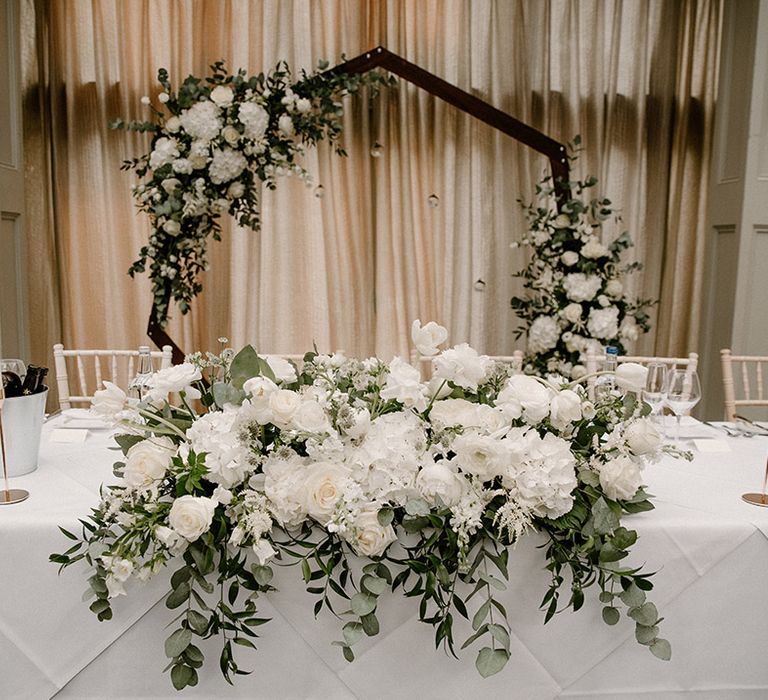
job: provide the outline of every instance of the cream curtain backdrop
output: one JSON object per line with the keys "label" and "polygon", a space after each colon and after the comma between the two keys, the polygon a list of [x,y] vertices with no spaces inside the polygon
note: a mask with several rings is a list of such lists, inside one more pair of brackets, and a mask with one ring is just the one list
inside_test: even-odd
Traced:
{"label": "cream curtain backdrop", "polygon": [[[564,142],[581,133],[585,148],[575,167],[577,175],[596,174],[602,192],[623,209],[623,222],[607,238],[629,229],[637,244],[628,257],[646,265],[630,284],[634,293],[661,300],[653,332],[637,349],[673,355],[696,349],[708,174],[721,11],[719,0],[570,0],[277,1],[23,0],[25,36],[26,129],[29,229],[33,247],[52,268],[48,278],[32,274],[31,300],[44,317],[32,330],[37,355],[48,353],[54,341],[81,347],[131,347],[142,343],[151,302],[148,282],[124,274],[149,232],[148,220],[136,212],[129,192],[135,178],[119,170],[120,162],[146,151],[147,137],[107,129],[114,117],[147,118],[140,96],[157,94],[156,69],[166,66],[175,85],[190,73],[202,76],[216,59],[254,74],[284,60],[297,72],[325,58],[334,63],[380,44]],[[250,341],[264,352],[296,352],[312,346],[358,355],[407,353],[410,322],[417,317],[446,324],[454,342],[468,341],[487,353],[506,354],[523,344],[512,336],[517,324],[508,300],[519,289],[511,273],[524,265],[524,252],[509,249],[525,228],[515,198],[529,199],[546,163],[518,144],[403,81],[371,104],[357,97],[346,104],[344,143],[350,158],[341,159],[324,146],[308,154],[307,165],[325,194],[288,179],[262,197],[263,229],[260,234],[225,226],[223,243],[211,243],[212,266],[189,316],[174,312],[168,332],[185,350],[217,348],[216,338],[227,335],[235,346]],[[374,142],[382,144],[381,158],[370,155]],[[427,205],[432,193],[440,199],[437,208]]]}

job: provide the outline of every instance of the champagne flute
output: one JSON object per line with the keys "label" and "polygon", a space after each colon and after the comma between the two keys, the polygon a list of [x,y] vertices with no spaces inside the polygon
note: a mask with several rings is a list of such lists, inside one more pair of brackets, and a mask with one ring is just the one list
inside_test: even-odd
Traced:
{"label": "champagne flute", "polygon": [[675,369],[668,375],[666,404],[676,416],[676,441],[680,443],[680,433],[681,417],[689,412],[699,401],[701,397],[700,383],[697,373],[693,371]]}
{"label": "champagne flute", "polygon": [[[666,400],[667,368],[663,363],[653,362],[647,364],[648,371],[646,383],[642,393],[642,399],[651,406],[651,416],[652,420],[661,413],[662,408]],[[662,435],[664,432],[663,415],[660,416]]]}

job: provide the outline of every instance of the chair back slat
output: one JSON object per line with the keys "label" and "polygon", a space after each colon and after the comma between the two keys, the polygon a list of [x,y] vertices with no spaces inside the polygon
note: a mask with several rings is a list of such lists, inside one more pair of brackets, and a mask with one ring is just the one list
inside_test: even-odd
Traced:
{"label": "chair back slat", "polygon": [[87,395],[88,391],[87,390],[86,378],[84,366],[82,359],[82,357],[78,355],[76,358],[76,362],[77,366],[80,385],[80,393],[83,395]]}
{"label": "chair back slat", "polygon": [[[725,420],[734,422],[739,407],[768,407],[768,400],[765,395],[763,368],[763,364],[768,362],[768,356],[733,355],[730,349],[721,349],[721,359],[724,395]],[[737,395],[734,383],[734,365],[737,365],[736,371],[740,370],[741,382],[741,392]]]}
{"label": "chair back slat", "polygon": [[96,387],[102,387],[102,377],[100,357],[97,354],[94,358],[95,365]]}

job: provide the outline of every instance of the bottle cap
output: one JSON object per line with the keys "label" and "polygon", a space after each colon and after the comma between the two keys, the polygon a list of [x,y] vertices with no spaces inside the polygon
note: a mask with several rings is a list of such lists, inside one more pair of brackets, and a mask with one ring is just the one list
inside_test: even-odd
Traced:
{"label": "bottle cap", "polygon": [[606,346],[605,351],[606,354],[611,355],[618,355],[618,348],[615,346]]}

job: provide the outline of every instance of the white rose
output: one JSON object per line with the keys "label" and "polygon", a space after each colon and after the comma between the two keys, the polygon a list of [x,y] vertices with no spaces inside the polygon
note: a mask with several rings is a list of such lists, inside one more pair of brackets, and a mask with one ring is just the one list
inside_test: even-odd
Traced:
{"label": "white rose", "polygon": [[349,469],[343,465],[330,462],[320,462],[311,465],[306,469],[304,479],[304,506],[307,513],[323,525],[327,523],[334,511],[337,503],[342,496],[342,489],[349,477]]}
{"label": "white rose", "polygon": [[569,267],[574,265],[578,262],[579,258],[579,254],[574,251],[567,251],[562,254],[560,259],[564,265]]}
{"label": "white rose", "polygon": [[601,307],[605,307],[609,306],[611,302],[607,296],[603,294],[599,294],[597,298],[597,302]]}
{"label": "white rose", "polygon": [[559,430],[563,430],[570,424],[580,420],[582,416],[582,402],[580,398],[574,391],[566,389],[555,394],[550,403],[550,420],[553,426]]}
{"label": "white rose", "polygon": [[305,401],[300,405],[293,418],[292,425],[298,430],[309,433],[321,433],[326,432],[330,429],[330,425],[324,410],[318,402],[314,401]]}
{"label": "white rose", "polygon": [[505,404],[511,403],[520,405],[523,419],[530,424],[535,424],[546,418],[550,410],[550,402],[554,392],[535,378],[521,374],[510,377],[497,398],[497,405],[501,407]]}
{"label": "white rose", "polygon": [[245,192],[245,188],[244,184],[238,181],[235,181],[230,184],[227,191],[227,196],[232,199],[237,199],[243,196]]}
{"label": "white rose", "polygon": [[91,410],[97,414],[107,419],[114,420],[117,414],[124,410],[127,400],[127,395],[122,389],[113,383],[108,381],[103,381],[104,389],[95,391],[94,395],[91,401]]}
{"label": "white rose", "polygon": [[202,376],[199,367],[191,363],[187,362],[162,369],[152,375],[151,388],[149,394],[151,400],[166,400],[169,393],[184,391],[190,399],[196,399],[200,397],[199,391],[191,386],[193,382],[201,380]]}
{"label": "white rose", "polygon": [[271,422],[278,427],[283,428],[287,428],[301,404],[301,398],[297,392],[287,390],[279,389],[269,395],[269,408],[271,412]]}
{"label": "white rose", "polygon": [[619,364],[615,372],[616,384],[621,388],[627,391],[639,392],[645,387],[647,378],[648,368],[637,363],[628,362]]}
{"label": "white rose", "polygon": [[624,432],[624,437],[629,448],[636,455],[642,455],[655,452],[659,447],[661,443],[661,438],[656,428],[651,421],[644,419],[638,419],[629,425]]}
{"label": "white rose", "polygon": [[370,510],[361,512],[354,524],[354,538],[350,544],[360,556],[374,557],[382,555],[388,546],[396,540],[396,534],[391,525],[383,526],[379,523],[377,511]]}
{"label": "white rose", "polygon": [[571,224],[570,217],[565,214],[560,214],[553,220],[553,226],[558,229],[568,228]]}
{"label": "white rose", "polygon": [[640,467],[630,456],[621,455],[601,465],[599,475],[600,483],[607,497],[613,500],[625,500],[633,497],[642,484]]}
{"label": "white rose", "polygon": [[191,542],[196,540],[210,528],[217,502],[207,497],[198,497],[190,495],[184,495],[174,501],[170,511],[168,519],[170,527],[182,537]]}
{"label": "white rose", "polygon": [[240,137],[240,133],[237,128],[231,125],[227,125],[222,131],[222,135],[225,141],[229,144],[233,146],[239,141]]}
{"label": "white rose", "polygon": [[234,97],[234,92],[229,86],[219,85],[212,90],[210,94],[210,99],[219,106],[225,107],[232,104]]}
{"label": "white rose", "polygon": [[123,478],[126,484],[134,488],[142,488],[148,486],[164,477],[173,457],[176,452],[176,445],[167,437],[153,437],[134,444],[127,452]]}
{"label": "white rose", "polygon": [[176,116],[171,116],[165,123],[166,130],[171,133],[176,133],[181,127],[181,123],[180,119]]}
{"label": "white rose", "polygon": [[419,411],[425,410],[427,405],[426,388],[421,382],[420,371],[400,358],[396,356],[389,365],[386,382],[380,393],[381,398],[388,400],[395,400],[400,402],[405,406],[414,408]]}
{"label": "white rose", "polygon": [[169,194],[173,193],[180,185],[182,183],[176,178],[167,178],[162,181],[161,185],[164,190]]}
{"label": "white rose", "polygon": [[467,482],[443,461],[428,464],[420,470],[416,479],[416,488],[428,503],[436,506],[438,497],[444,505],[450,507],[457,504],[467,489]]}
{"label": "white rose", "polygon": [[622,294],[623,290],[623,285],[621,281],[617,279],[610,279],[605,285],[605,293],[609,296],[617,298]]}
{"label": "white rose", "polygon": [[310,111],[312,107],[312,104],[310,100],[306,98],[299,98],[296,103],[296,108],[299,113],[306,113]]}
{"label": "white rose", "polygon": [[581,319],[582,313],[582,308],[581,304],[575,303],[570,303],[563,308],[562,313],[566,320],[572,323],[577,323]]}
{"label": "white rose", "polygon": [[285,135],[291,137],[294,133],[294,127],[292,119],[289,114],[284,114],[279,117],[278,123],[278,127],[281,132]]}
{"label": "white rose", "polygon": [[275,376],[277,383],[294,383],[297,379],[296,368],[292,363],[285,359],[278,356],[268,355],[264,358]]}
{"label": "white rose", "polygon": [[434,359],[435,375],[452,382],[456,385],[472,391],[477,390],[478,384],[486,379],[487,373],[493,366],[493,362],[486,355],[480,355],[465,342],[445,351]]}
{"label": "white rose", "polygon": [[269,399],[272,393],[278,391],[278,386],[272,381],[266,377],[258,376],[245,381],[243,385],[243,391],[251,396],[250,400],[243,404],[243,414],[247,415],[263,425],[271,421],[272,414],[269,404]]}
{"label": "white rose", "polygon": [[416,348],[421,355],[428,356],[436,355],[439,351],[438,346],[446,341],[448,337],[447,329],[439,325],[433,321],[428,322],[425,326],[421,327],[421,323],[418,319],[413,322],[411,332],[411,338]]}
{"label": "white rose", "polygon": [[169,219],[163,224],[162,229],[167,233],[172,236],[177,236],[181,232],[181,228],[180,224],[176,221]]}

